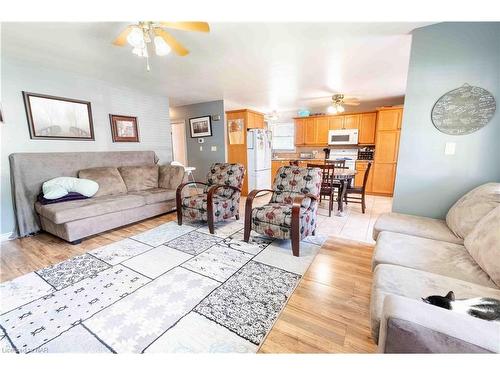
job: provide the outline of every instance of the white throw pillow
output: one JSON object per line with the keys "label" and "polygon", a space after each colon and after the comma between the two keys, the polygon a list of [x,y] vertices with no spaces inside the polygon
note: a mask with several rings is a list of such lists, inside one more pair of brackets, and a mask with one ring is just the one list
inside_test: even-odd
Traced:
{"label": "white throw pillow", "polygon": [[446,222],[449,228],[460,238],[465,238],[472,230],[480,219],[481,219],[493,209],[500,205],[500,183],[487,183],[472,190],[460,198],[449,210],[446,217]]}
{"label": "white throw pillow", "polygon": [[73,177],[58,177],[43,183],[42,188],[44,198],[49,199],[57,199],[62,197],[66,195],[70,192],[75,192],[83,195],[87,197],[91,197],[96,193],[100,186],[94,181],[86,179],[81,179]]}
{"label": "white throw pillow", "polygon": [[500,205],[481,219],[470,233],[465,239],[464,244],[466,248],[472,257],[479,265],[490,277],[494,281],[496,285],[500,287]]}

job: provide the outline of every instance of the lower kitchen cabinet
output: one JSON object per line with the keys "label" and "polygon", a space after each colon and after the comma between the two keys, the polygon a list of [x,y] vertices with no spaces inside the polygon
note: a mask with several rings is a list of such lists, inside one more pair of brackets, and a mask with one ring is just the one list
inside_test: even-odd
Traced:
{"label": "lower kitchen cabinet", "polygon": [[392,196],[393,192],[396,173],[396,163],[375,163],[372,167],[373,171],[372,192],[376,194],[387,195]]}

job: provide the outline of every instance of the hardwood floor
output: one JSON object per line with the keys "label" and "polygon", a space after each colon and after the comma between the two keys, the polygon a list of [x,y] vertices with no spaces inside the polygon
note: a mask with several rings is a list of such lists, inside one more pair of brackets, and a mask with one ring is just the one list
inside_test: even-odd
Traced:
{"label": "hardwood floor", "polygon": [[[271,331],[260,349],[260,353],[370,353],[375,351],[376,347],[370,337],[369,316],[369,301],[372,276],[371,269],[372,245],[331,236],[323,246],[306,273]],[[171,213],[88,238],[79,245],[71,245],[49,234],[44,233],[36,236],[1,243],[0,262],[0,280],[5,281],[48,266],[97,248],[155,227],[168,221],[175,220],[175,214]]]}
{"label": "hardwood floor", "polygon": [[289,300],[287,305],[259,350],[263,353],[373,353],[377,348],[371,338],[370,330],[369,307],[372,276],[371,269],[371,259],[373,246],[332,236],[325,243]]}

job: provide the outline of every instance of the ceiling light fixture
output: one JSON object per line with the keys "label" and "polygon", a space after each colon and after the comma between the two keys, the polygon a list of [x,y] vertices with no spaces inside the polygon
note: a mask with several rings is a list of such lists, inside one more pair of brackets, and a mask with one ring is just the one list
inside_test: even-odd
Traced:
{"label": "ceiling light fixture", "polygon": [[132,52],[139,57],[146,58],[146,65],[147,71],[150,71],[149,58],[151,50],[154,48],[154,53],[159,56],[163,56],[167,55],[173,50],[177,55],[182,56],[188,55],[189,51],[182,46],[173,36],[162,28],[171,28],[186,31],[209,32],[209,25],[204,22],[163,22],[141,21],[134,25],[130,25],[124,30],[120,34],[113,43],[118,46],[122,46],[128,43],[133,47]]}

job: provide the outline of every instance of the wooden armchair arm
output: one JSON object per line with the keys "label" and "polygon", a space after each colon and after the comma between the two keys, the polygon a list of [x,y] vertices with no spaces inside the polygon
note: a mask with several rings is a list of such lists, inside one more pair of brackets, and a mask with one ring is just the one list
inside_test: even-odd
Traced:
{"label": "wooden armchair arm", "polygon": [[196,181],[194,182],[193,181],[189,182],[182,183],[177,187],[176,192],[176,206],[178,214],[178,218],[180,217],[179,221],[179,225],[181,224],[182,220],[182,207],[181,209],[182,203],[182,190],[183,190],[185,186],[193,184],[199,184],[203,185],[208,186],[208,184],[204,182],[200,182]]}
{"label": "wooden armchair arm", "polygon": [[244,235],[244,241],[248,243],[250,235],[251,230],[251,226],[252,208],[254,198],[260,193],[265,191],[268,192],[273,192],[274,194],[274,190],[270,189],[255,189],[250,192],[247,197],[245,205],[245,212]]}
{"label": "wooden armchair arm", "polygon": [[241,193],[241,189],[239,188],[228,185],[216,184],[215,184],[211,186],[210,187],[207,192],[207,220],[209,228],[211,228],[210,232],[213,234],[214,221],[213,202],[213,197],[216,191],[221,188],[228,188]]}

